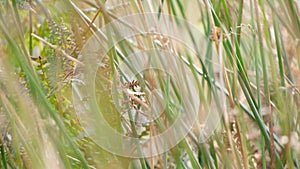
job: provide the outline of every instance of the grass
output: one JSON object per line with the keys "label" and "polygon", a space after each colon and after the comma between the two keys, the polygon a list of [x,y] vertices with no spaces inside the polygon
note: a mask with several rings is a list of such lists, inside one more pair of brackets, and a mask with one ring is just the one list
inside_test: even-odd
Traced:
{"label": "grass", "polygon": [[[0,2],[0,125],[1,136],[0,143],[0,168],[172,168],[300,168],[299,109],[300,28],[299,9],[299,2],[291,0],[266,1],[258,0],[243,1],[207,0],[191,2],[175,0],[165,1],[133,1],[123,2],[92,0],[45,1],[5,0]],[[175,144],[176,137],[165,137],[164,141],[150,146],[174,145],[166,151],[154,156],[142,156],[156,152],[149,152],[139,143],[157,135],[176,124],[178,118],[186,120],[177,131],[179,137],[186,131],[190,131]],[[151,24],[146,18],[149,12],[156,13],[157,18],[164,19],[166,13],[170,15],[174,24],[167,33],[172,33],[172,29],[178,27],[186,30],[176,34],[183,39],[177,39],[158,34],[140,34]],[[211,117],[210,123],[221,114],[221,119],[210,135],[203,124],[202,114],[192,119],[187,118],[196,114],[191,105],[198,105],[192,98],[196,98],[201,103],[197,108]],[[94,47],[100,54],[106,46],[113,46],[103,56],[99,67],[98,57],[89,57],[83,52],[91,52],[92,44],[101,43],[103,48]],[[86,84],[93,91],[83,92],[85,82],[80,73],[91,70],[96,71],[94,80],[91,86]],[[136,159],[107,151],[111,145],[116,145],[115,150],[135,150]],[[148,108],[152,106],[156,110],[164,106],[159,118],[149,122]],[[121,142],[110,132],[111,128],[121,134],[135,138],[133,142]],[[142,12],[144,18],[134,24],[121,17]],[[122,37],[127,30],[137,33],[131,37],[126,37],[112,45],[111,42]],[[171,63],[177,66],[175,70],[164,58],[171,53],[174,58]],[[142,65],[147,69],[130,78],[130,72],[136,72]],[[150,69],[154,65],[174,73],[167,73]],[[115,26],[101,28],[112,23],[119,23],[124,29],[120,30]],[[152,89],[159,89],[161,94],[148,95]],[[109,139],[103,148],[98,142],[102,139]],[[136,63],[131,57],[145,58]],[[154,105],[150,105],[150,98],[158,100]],[[204,35],[195,34],[195,27]],[[110,128],[102,123],[103,119],[109,124]],[[217,112],[208,112],[212,106]],[[91,109],[86,109],[81,105],[89,105]],[[162,26],[152,29],[163,30]],[[93,36],[94,43],[89,40]],[[188,20],[190,24],[181,20]]]}

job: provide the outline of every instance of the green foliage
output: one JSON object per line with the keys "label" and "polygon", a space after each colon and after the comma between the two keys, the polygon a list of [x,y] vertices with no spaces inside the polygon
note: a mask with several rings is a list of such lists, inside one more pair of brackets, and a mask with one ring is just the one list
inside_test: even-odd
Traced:
{"label": "green foliage", "polygon": [[[0,130],[0,168],[156,168],[300,168],[299,94],[300,38],[299,2],[290,0],[267,1],[257,0],[243,1],[209,0],[190,2],[175,0],[155,2],[141,1],[123,3],[119,2],[81,1],[47,1],[3,0],[0,4]],[[203,141],[202,127],[196,125],[186,137],[170,150],[160,155],[150,158],[133,159],[125,157],[120,157],[103,149],[84,131],[84,124],[76,113],[72,95],[72,81],[77,80],[76,73],[81,68],[76,59],[81,59],[79,53],[91,35],[97,35],[98,28],[120,16],[138,12],[151,12],[166,13],[189,20],[205,34],[208,45],[203,57],[192,57],[190,53],[176,49],[168,50],[182,55],[182,61],[187,64],[196,80],[201,102],[205,110],[218,91],[225,94],[227,98],[221,123],[212,136]],[[145,71],[136,77],[140,83],[126,79],[120,70],[119,63],[127,61],[129,53],[151,46],[159,50],[166,49],[161,39],[143,35],[133,42],[126,39],[118,44],[106,54],[96,75],[95,94],[99,108],[107,122],[120,133],[143,140],[155,132],[162,131],[174,122],[179,112],[178,104],[183,102],[173,82],[166,76],[158,73],[157,83],[166,94],[166,111],[152,124],[141,124],[136,121],[139,117],[137,112],[134,117],[131,110],[143,112],[143,104],[135,102],[122,91],[115,96],[110,93],[115,89],[143,93],[151,88],[153,78],[150,72]],[[113,105],[116,97],[123,105],[121,115]],[[144,99],[147,105],[147,96],[137,95],[138,99]],[[118,36],[107,31],[105,37]],[[214,68],[222,60],[221,70]],[[200,56],[199,47],[195,46],[196,53]],[[194,41],[200,37],[189,37]],[[82,103],[90,98],[82,98]],[[218,51],[218,57],[213,51]],[[177,96],[172,100],[171,95]],[[180,23],[176,17],[176,23]]]}

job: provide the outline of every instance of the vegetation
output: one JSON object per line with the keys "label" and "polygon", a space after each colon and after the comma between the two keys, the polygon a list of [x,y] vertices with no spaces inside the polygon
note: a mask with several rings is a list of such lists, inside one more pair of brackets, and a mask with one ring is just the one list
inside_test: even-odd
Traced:
{"label": "vegetation", "polygon": [[[299,89],[300,49],[300,2],[296,0],[230,0],[193,0],[189,1],[169,0],[154,1],[74,0],[55,1],[27,0],[0,0],[0,7],[0,160],[0,168],[50,168],[216,168],[300,168],[300,93]],[[117,39],[128,29],[137,31],[151,22],[144,18],[137,26],[122,17],[139,13],[145,16],[151,11],[158,19],[170,14],[173,26],[183,29],[188,33],[180,35],[179,40],[163,34],[154,34],[162,27],[149,28],[149,34],[138,33],[132,37],[124,37],[100,57],[87,57],[86,52],[93,52],[93,40],[97,39],[99,44],[110,45],[113,39]],[[189,133],[167,151],[150,156],[137,144],[162,133],[176,123],[178,117],[182,118],[190,110],[187,105],[198,105],[193,101],[195,97],[200,103],[195,124],[183,124],[193,127],[188,129]],[[137,141],[129,145],[121,144],[113,150],[136,146],[137,156],[124,156],[110,151],[109,145],[114,145],[118,140],[110,139],[107,146],[101,146],[98,141],[104,138],[113,138],[101,122],[96,122],[104,119],[114,130]],[[174,63],[181,62],[173,75],[179,78],[178,83],[166,72],[148,70],[158,54],[162,50],[171,53],[174,58]],[[131,70],[139,68],[132,63],[133,56],[141,56],[138,52],[144,52],[151,56],[143,72],[136,73],[133,80],[121,70],[127,66]],[[86,83],[81,78],[84,69],[97,71],[91,77],[91,90],[83,95],[75,91]],[[215,122],[211,135],[207,135],[202,116],[211,113],[210,121]],[[155,120],[149,121],[148,110],[151,105],[154,110],[159,109],[164,104],[162,112]],[[176,138],[170,137],[160,144],[172,144]],[[119,23],[126,29],[118,30],[114,25],[107,27],[112,23]],[[186,96],[182,95],[181,84],[189,92],[194,91]],[[150,95],[150,90],[159,89],[163,97],[156,93]],[[193,49],[187,49],[186,42],[191,40]],[[200,34],[193,34],[191,24]],[[215,108],[216,114],[210,111],[211,107]],[[147,53],[148,48],[157,52]],[[216,119],[221,114],[220,124]],[[183,64],[188,69],[180,69]],[[92,107],[84,109],[84,104]],[[191,83],[187,78],[193,79]]]}

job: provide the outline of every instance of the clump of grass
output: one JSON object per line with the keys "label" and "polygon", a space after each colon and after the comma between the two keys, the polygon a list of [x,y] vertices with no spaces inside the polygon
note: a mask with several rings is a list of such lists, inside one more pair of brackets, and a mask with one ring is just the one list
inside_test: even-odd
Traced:
{"label": "clump of grass", "polygon": [[[0,116],[1,120],[0,157],[0,168],[156,168],[299,168],[300,151],[299,128],[299,71],[300,35],[299,2],[290,0],[279,0],[275,2],[257,0],[243,1],[207,0],[194,2],[168,1],[151,2],[138,0],[133,2],[75,1],[66,1],[66,3],[15,0],[1,2],[0,7],[0,91]],[[159,133],[172,124],[178,112],[176,105],[182,101],[173,81],[163,73],[147,71],[136,77],[135,81],[130,81],[122,71],[119,63],[128,61],[130,53],[151,48],[168,50],[181,56],[182,62],[188,66],[196,80],[203,109],[207,106],[217,93],[226,95],[220,124],[211,136],[203,140],[201,126],[195,125],[188,135],[169,151],[154,157],[135,159],[119,156],[108,152],[97,144],[93,138],[85,133],[83,123],[76,113],[72,97],[72,82],[78,80],[78,72],[87,64],[93,65],[94,60],[86,62],[79,54],[89,38],[94,35],[104,43],[111,38],[117,37],[119,32],[112,30],[102,33],[100,27],[115,20],[133,30],[133,26],[119,19],[123,15],[138,13],[146,14],[148,12],[156,12],[159,18],[164,14],[173,15],[173,22],[180,23],[178,17],[191,21],[205,36],[204,40],[207,47],[204,52],[199,50],[199,46],[195,45],[194,50],[199,57],[192,57],[191,53],[180,49],[174,40],[158,35],[139,35],[124,40],[116,45],[107,53],[97,74],[95,94],[100,110],[104,111],[103,115],[113,128],[119,132],[141,140]],[[157,121],[141,125],[136,120],[149,104],[146,92],[160,85],[166,96],[167,104],[166,109]],[[119,99],[123,104],[121,116],[113,105],[114,99]],[[196,43],[199,37],[195,35],[189,37]],[[110,94],[116,89],[123,91],[114,95]],[[168,48],[169,43],[178,48]],[[190,30],[186,25],[177,25]],[[34,51],[41,55],[34,57]],[[135,92],[134,97],[129,92]]]}

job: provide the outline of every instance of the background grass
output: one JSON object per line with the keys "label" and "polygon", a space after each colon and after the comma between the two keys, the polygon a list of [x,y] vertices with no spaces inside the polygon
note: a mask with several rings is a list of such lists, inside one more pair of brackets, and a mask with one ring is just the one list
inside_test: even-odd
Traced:
{"label": "background grass", "polygon": [[[0,6],[0,120],[1,128],[0,150],[1,157],[0,168],[205,168],[300,168],[299,160],[300,156],[299,96],[300,36],[299,1],[287,0],[251,0],[247,1],[239,0],[205,0],[181,1],[177,0],[145,1],[118,1],[84,0],[46,1],[2,0]],[[206,35],[207,48],[204,57],[191,57],[189,53],[179,49],[175,49],[192,71],[198,82],[198,90],[202,92],[201,99],[210,102],[210,97],[214,91],[219,91],[227,95],[221,123],[211,137],[202,142],[201,128],[195,126],[189,135],[176,146],[169,151],[151,158],[133,159],[117,156],[102,149],[89,137],[85,135],[80,119],[75,112],[72,97],[72,83],[76,78],[76,68],[79,64],[79,53],[88,39],[107,23],[125,15],[153,12],[169,14],[188,20]],[[97,98],[100,108],[110,113],[103,116],[118,130],[136,137],[148,136],[155,131],[154,126],[150,124],[141,135],[136,131],[138,127],[136,123],[126,123],[126,119],[119,115],[110,103],[113,98],[103,97],[109,95],[107,88],[114,80],[111,75],[119,68],[118,63],[125,60],[129,53],[153,44],[159,50],[159,46],[151,41],[153,37],[136,37],[141,43],[137,45],[128,41],[119,43],[104,59],[104,67],[98,70],[97,75],[100,80],[97,90],[100,94]],[[176,100],[169,99],[165,114],[166,122],[171,123],[176,113]],[[161,74],[157,79],[164,88],[166,94],[173,89],[172,81]],[[151,86],[151,76],[147,72],[140,77],[139,82],[148,80],[149,84],[139,84],[146,92]],[[129,84],[121,73],[119,81]],[[215,70],[215,65],[219,65],[221,69]],[[128,102],[127,107],[135,106]],[[156,39],[162,43],[164,39]],[[129,118],[134,119],[129,112]],[[108,31],[107,36],[111,36]]]}

